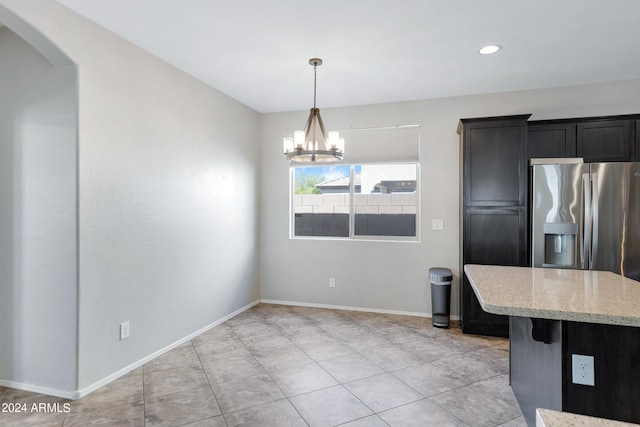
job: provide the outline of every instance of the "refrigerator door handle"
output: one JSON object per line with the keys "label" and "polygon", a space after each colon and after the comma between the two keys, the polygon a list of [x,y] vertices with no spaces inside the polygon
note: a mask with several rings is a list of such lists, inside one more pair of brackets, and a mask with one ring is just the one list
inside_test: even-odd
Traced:
{"label": "refrigerator door handle", "polygon": [[591,189],[590,174],[586,173],[582,175],[583,204],[584,213],[582,222],[583,230],[583,244],[580,268],[584,270],[590,268],[590,263],[591,229]]}
{"label": "refrigerator door handle", "polygon": [[591,231],[592,248],[589,263],[589,269],[593,268],[595,260],[597,259],[598,245],[599,214],[599,200],[597,178],[597,174],[593,173],[591,176],[592,202],[592,213],[593,217],[591,223],[592,233]]}

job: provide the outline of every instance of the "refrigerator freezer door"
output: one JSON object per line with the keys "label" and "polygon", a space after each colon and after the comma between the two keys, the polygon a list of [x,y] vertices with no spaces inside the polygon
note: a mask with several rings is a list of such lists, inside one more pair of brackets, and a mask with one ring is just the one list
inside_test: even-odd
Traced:
{"label": "refrigerator freezer door", "polygon": [[531,220],[532,236],[532,267],[582,268],[584,257],[582,249],[584,242],[583,236],[584,224],[584,201],[583,176],[588,176],[589,170],[589,164],[548,164],[532,166],[532,216]]}
{"label": "refrigerator freezer door", "polygon": [[591,268],[595,270],[608,270],[640,281],[640,163],[600,163],[591,165],[593,207],[592,250],[591,256],[592,262]]}

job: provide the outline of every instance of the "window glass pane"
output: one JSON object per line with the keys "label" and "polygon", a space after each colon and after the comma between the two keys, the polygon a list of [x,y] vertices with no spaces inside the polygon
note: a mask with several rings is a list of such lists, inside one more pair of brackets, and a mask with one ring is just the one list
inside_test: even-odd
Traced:
{"label": "window glass pane", "polygon": [[417,164],[369,164],[355,167],[355,179],[360,181],[360,191],[356,191],[354,202],[355,209],[354,234],[361,236],[403,236],[416,237],[417,204],[416,189]]}
{"label": "window glass pane", "polygon": [[294,236],[318,236],[349,237],[350,191],[350,166],[346,165],[332,166],[295,167],[293,173],[294,180],[293,184]]}

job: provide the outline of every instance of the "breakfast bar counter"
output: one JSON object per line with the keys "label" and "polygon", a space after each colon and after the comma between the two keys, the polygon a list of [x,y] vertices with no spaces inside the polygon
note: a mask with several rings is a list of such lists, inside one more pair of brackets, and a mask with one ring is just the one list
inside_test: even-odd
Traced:
{"label": "breakfast bar counter", "polygon": [[[510,355],[510,383],[527,422],[531,426],[535,425],[536,407],[629,422],[640,423],[640,327],[640,282],[609,272],[559,269],[478,265],[465,265],[464,270],[482,308],[489,313],[509,315]],[[579,371],[574,372],[576,357],[589,357],[593,366],[589,374]]]}
{"label": "breakfast bar counter", "polygon": [[640,327],[640,282],[610,272],[600,271],[496,266],[488,265],[465,265],[465,272],[482,308],[489,313],[514,316]]}

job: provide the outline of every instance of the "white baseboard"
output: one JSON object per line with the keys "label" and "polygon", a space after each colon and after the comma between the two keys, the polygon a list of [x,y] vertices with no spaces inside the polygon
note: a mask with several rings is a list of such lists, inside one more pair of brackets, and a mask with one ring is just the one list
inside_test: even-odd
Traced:
{"label": "white baseboard", "polygon": [[159,356],[177,347],[201,334],[218,325],[228,320],[260,303],[260,299],[249,304],[214,322],[163,348],[141,359],[89,386],[75,392],[72,399],[78,399],[119,378],[147,363]]}
{"label": "white baseboard", "polygon": [[[433,314],[422,312],[412,312],[392,310],[371,308],[355,307],[336,305],[319,304],[299,302],[274,300],[263,299],[259,302],[267,304],[272,304],[296,306],[307,307],[331,309],[351,311],[355,311],[387,314],[402,315],[420,317],[431,318]],[[458,315],[450,315],[451,320],[460,320]]]}
{"label": "white baseboard", "polygon": [[260,299],[253,302],[214,322],[163,348],[133,363],[98,381],[82,389],[71,392],[58,390],[54,389],[0,379],[0,386],[8,387],[31,392],[74,400],[81,398],[136,369],[163,354],[177,347],[216,326],[228,320],[260,303]]}
{"label": "white baseboard", "polygon": [[55,389],[24,383],[8,380],[0,379],[0,386],[11,388],[34,393],[58,397],[66,399],[74,399],[74,392]]}
{"label": "white baseboard", "polygon": [[[74,391],[65,391],[23,383],[7,380],[0,379],[0,386],[6,387],[73,400],[79,399],[138,368],[149,362],[159,356],[177,347],[216,326],[230,319],[260,303],[308,307],[387,314],[401,315],[431,318],[433,314],[422,312],[412,312],[392,310],[334,305],[275,300],[261,299],[253,302],[214,322],[163,348],[133,363],[98,381],[82,389]],[[451,320],[459,320],[459,316],[451,316]]]}

